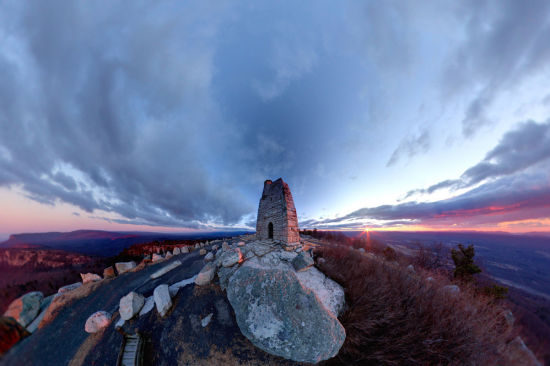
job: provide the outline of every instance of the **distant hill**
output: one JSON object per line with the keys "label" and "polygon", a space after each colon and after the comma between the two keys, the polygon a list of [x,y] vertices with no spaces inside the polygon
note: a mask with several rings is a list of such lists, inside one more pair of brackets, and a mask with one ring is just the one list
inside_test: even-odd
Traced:
{"label": "distant hill", "polygon": [[8,240],[0,243],[0,248],[33,248],[56,249],[85,254],[107,257],[115,255],[119,253],[126,248],[132,245],[158,240],[199,239],[206,239],[216,237],[238,235],[248,233],[243,231],[235,232],[209,232],[187,233],[162,233],[140,232],[116,232],[93,230],[76,230],[78,231],[65,232],[31,233],[15,234],[11,235]]}

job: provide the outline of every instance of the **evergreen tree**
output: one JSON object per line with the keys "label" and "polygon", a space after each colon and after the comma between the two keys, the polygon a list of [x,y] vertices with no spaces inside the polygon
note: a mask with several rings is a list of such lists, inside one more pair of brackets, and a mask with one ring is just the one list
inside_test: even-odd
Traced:
{"label": "evergreen tree", "polygon": [[452,249],[451,252],[452,259],[455,265],[454,277],[462,280],[469,281],[473,279],[473,275],[481,272],[481,269],[475,264],[473,259],[475,254],[473,245],[469,245],[466,249],[462,244],[458,244],[458,249]]}

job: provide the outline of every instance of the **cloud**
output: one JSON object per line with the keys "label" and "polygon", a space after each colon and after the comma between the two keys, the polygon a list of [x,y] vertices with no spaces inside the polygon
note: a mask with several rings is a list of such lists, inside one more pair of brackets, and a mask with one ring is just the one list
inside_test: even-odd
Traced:
{"label": "cloud", "polygon": [[471,187],[486,180],[493,179],[514,174],[525,170],[539,163],[547,161],[550,157],[550,119],[540,124],[534,121],[528,121],[520,123],[512,130],[504,134],[497,146],[488,152],[482,161],[466,170],[459,179],[442,181],[425,189],[418,189],[409,191],[405,198],[407,198],[415,194],[424,193],[430,194],[438,190],[446,188],[454,190]]}
{"label": "cloud", "polygon": [[386,167],[393,166],[404,154],[409,158],[422,153],[425,153],[429,150],[431,141],[430,140],[430,134],[427,130],[423,130],[422,132],[416,135],[410,135],[404,138],[399,145],[393,152],[390,158],[386,164]]}
{"label": "cloud", "polygon": [[467,90],[475,92],[469,101],[462,124],[464,136],[470,137],[482,126],[489,124],[490,119],[487,114],[488,108],[502,92],[516,86],[530,76],[548,69],[550,58],[550,49],[547,42],[550,36],[550,23],[549,19],[550,5],[547,1],[537,0],[526,3],[493,1],[480,2],[475,0],[460,3],[456,9],[457,21],[464,25],[464,35],[462,44],[453,51],[449,60],[449,64],[442,79],[445,95],[456,95]]}
{"label": "cloud", "polygon": [[433,185],[426,189],[419,189],[408,192],[406,198],[419,193],[432,193],[440,189],[446,188],[454,190],[470,188],[466,192],[447,199],[430,202],[406,202],[394,205],[386,205],[361,209],[344,216],[332,219],[315,221],[310,224],[319,226],[346,225],[363,226],[371,220],[383,221],[386,226],[400,220],[408,220],[408,225],[418,225],[466,227],[491,224],[507,221],[514,221],[549,217],[550,208],[550,120],[543,123],[528,121],[519,124],[512,130],[504,134],[498,144],[488,152],[483,160],[465,171],[459,179],[446,180]]}
{"label": "cloud", "polygon": [[312,221],[309,225],[320,227],[360,227],[369,226],[376,227],[368,222],[379,222],[378,227],[393,226],[422,225],[427,227],[460,228],[482,227],[508,221],[513,221],[542,218],[548,217],[550,210],[550,186],[548,182],[549,175],[528,174],[517,177],[506,177],[490,183],[485,184],[470,191],[452,198],[433,202],[408,202],[395,205],[385,205],[357,210],[347,215],[335,219]]}
{"label": "cloud", "polygon": [[[166,3],[152,7],[131,6],[123,1],[107,4],[75,3],[3,4],[0,35],[9,41],[0,53],[0,76],[4,82],[0,86],[0,185],[21,186],[28,197],[39,202],[54,205],[59,201],[70,203],[87,212],[101,210],[120,215],[133,223],[181,226],[236,223],[253,207],[231,183],[220,184],[205,163],[227,146],[219,141],[225,129],[210,94],[213,71],[213,54],[221,8],[198,4]],[[207,16],[210,20],[209,24],[198,24],[195,19]],[[221,134],[210,134],[213,129]]]}

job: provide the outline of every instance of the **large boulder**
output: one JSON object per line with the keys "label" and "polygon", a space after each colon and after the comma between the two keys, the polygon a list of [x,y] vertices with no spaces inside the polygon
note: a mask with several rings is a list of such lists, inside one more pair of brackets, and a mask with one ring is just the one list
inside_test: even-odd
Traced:
{"label": "large boulder", "polygon": [[0,317],[0,356],[6,352],[14,345],[22,339],[30,334],[25,328],[14,319],[10,317]]}
{"label": "large boulder", "polygon": [[130,261],[128,262],[119,262],[115,264],[116,269],[119,275],[128,271],[136,267],[136,263],[134,261]]}
{"label": "large boulder", "polygon": [[85,324],[85,331],[88,333],[96,333],[104,329],[110,324],[111,320],[111,314],[105,311],[98,311],[90,316],[87,320]]}
{"label": "large boulder", "polygon": [[140,294],[132,291],[125,296],[120,299],[119,308],[120,315],[122,319],[127,320],[131,319],[134,315],[138,314],[143,306],[145,301],[144,297]]}
{"label": "large boulder", "polygon": [[258,265],[252,259],[244,263],[230,278],[227,287],[227,296],[235,312],[238,325],[242,333],[255,345],[266,352],[299,362],[317,363],[336,355],[345,340],[345,330],[331,311],[327,309],[311,290],[303,287],[291,266],[282,264],[274,267]]}
{"label": "large boulder", "polygon": [[82,279],[82,283],[85,284],[92,282],[101,281],[102,279],[99,275],[92,273],[87,273],[83,274],[81,273],[80,275]]}
{"label": "large boulder", "polygon": [[38,291],[33,291],[35,292],[30,292],[12,301],[4,315],[5,316],[14,318],[18,323],[25,327],[33,321],[38,315],[40,310],[41,302],[43,299],[43,293]]}
{"label": "large boulder", "polygon": [[204,258],[204,261],[209,262],[213,260],[214,258],[214,256],[212,252],[208,252]]}
{"label": "large boulder", "polygon": [[164,259],[162,255],[154,253],[152,256],[152,262],[158,262],[163,260]]}
{"label": "large boulder", "polygon": [[297,272],[296,275],[302,286],[314,292],[317,299],[322,303],[325,308],[331,312],[334,316],[338,316],[344,307],[345,301],[345,293],[343,287],[326,276],[315,267],[311,267],[309,270]]}
{"label": "large boulder", "polygon": [[159,314],[160,314],[163,318],[172,306],[171,298],[169,292],[169,286],[166,284],[161,284],[155,288],[153,294],[156,307]]}
{"label": "large boulder", "polygon": [[181,251],[179,247],[175,247],[173,251],[173,255],[177,255],[181,254]]}
{"label": "large boulder", "polygon": [[207,253],[206,249],[200,249],[199,254],[200,256],[201,254],[201,256],[206,254]]}
{"label": "large boulder", "polygon": [[189,247],[185,246],[180,249],[182,254],[186,254],[189,253]]}

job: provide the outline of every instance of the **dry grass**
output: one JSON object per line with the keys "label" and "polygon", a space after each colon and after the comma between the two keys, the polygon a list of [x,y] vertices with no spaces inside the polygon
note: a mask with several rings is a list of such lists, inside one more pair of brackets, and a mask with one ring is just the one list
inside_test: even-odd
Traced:
{"label": "dry grass", "polygon": [[352,249],[341,247],[337,248],[325,247],[315,253],[325,259],[319,266],[322,271],[345,287],[348,308],[339,318],[347,333],[346,341],[336,357],[326,362],[326,365],[427,365],[487,365],[506,362],[501,354],[513,332],[506,324],[502,315],[502,309],[483,296],[477,295],[470,289],[462,287],[459,295],[451,295],[441,287],[449,284],[445,278],[434,276],[434,281],[426,281],[426,273],[411,273],[397,264],[369,258]]}

